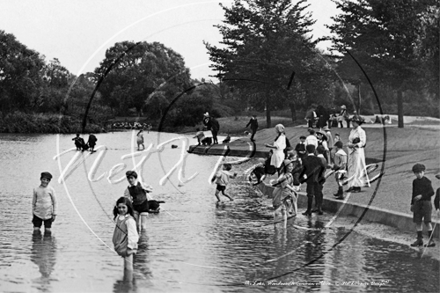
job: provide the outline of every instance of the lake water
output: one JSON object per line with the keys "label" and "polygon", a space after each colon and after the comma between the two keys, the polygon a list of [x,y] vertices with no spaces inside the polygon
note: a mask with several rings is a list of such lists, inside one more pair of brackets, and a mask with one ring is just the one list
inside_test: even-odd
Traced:
{"label": "lake water", "polygon": [[[301,215],[288,221],[286,228],[272,222],[271,200],[256,193],[247,183],[244,176],[240,176],[228,186],[227,191],[236,201],[215,205],[214,188],[208,181],[219,157],[189,155],[182,161],[188,141],[194,144],[194,139],[189,136],[166,144],[158,149],[159,144],[179,136],[174,134],[145,133],[145,142],[147,149],[152,142],[151,150],[135,155],[135,138],[132,132],[98,134],[98,151],[91,155],[87,152],[66,151],[73,147],[72,135],[32,135],[0,134],[0,157],[2,162],[0,200],[4,212],[0,218],[0,291],[7,292],[281,292],[439,292],[439,262],[403,244],[386,241],[355,232],[348,234],[352,221],[348,219],[338,219],[328,228],[323,228],[333,215],[307,217]],[[124,174],[137,164],[144,181],[154,187],[153,198],[166,201],[159,215],[149,215],[147,232],[141,234],[138,253],[135,257],[133,282],[124,281],[123,260],[113,250],[111,239],[114,227],[112,208],[127,186]],[[50,235],[32,233],[31,212],[32,189],[38,186],[41,171],[50,171],[54,176],[50,184],[55,188],[59,205],[59,212]],[[252,165],[253,161],[233,167],[240,174]],[[76,166],[66,167],[74,156],[85,159]],[[163,179],[177,165],[167,180]],[[59,179],[64,173],[64,181]]]}

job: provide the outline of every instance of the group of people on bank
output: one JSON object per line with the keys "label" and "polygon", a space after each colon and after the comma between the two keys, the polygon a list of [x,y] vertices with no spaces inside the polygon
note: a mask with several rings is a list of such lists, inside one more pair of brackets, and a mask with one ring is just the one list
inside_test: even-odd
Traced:
{"label": "group of people on bank", "polygon": [[[256,183],[261,183],[264,175],[272,175],[276,174],[278,178],[271,181],[271,185],[275,187],[273,194],[273,205],[276,211],[280,208],[285,217],[287,213],[297,215],[296,194],[300,189],[301,184],[305,183],[308,200],[307,210],[302,214],[310,216],[314,211],[322,215],[323,187],[326,180],[326,170],[330,169],[334,172],[336,181],[338,185],[338,189],[334,196],[338,199],[344,199],[343,184],[349,178],[347,192],[361,192],[361,187],[370,186],[366,169],[364,148],[366,144],[366,134],[361,125],[364,121],[362,117],[358,115],[351,118],[352,128],[346,144],[341,141],[339,135],[332,136],[330,129],[326,126],[319,130],[308,129],[309,134],[301,136],[294,149],[286,135],[284,126],[280,124],[275,126],[276,136],[273,143],[264,145],[270,149],[269,157],[261,160],[260,164],[253,170],[250,180]],[[315,204],[313,209],[313,200]]]}
{"label": "group of people on bank", "polygon": [[306,113],[305,119],[307,123],[308,128],[322,128],[327,125],[329,128],[336,127],[344,128],[344,122],[346,123],[346,127],[350,129],[350,122],[353,117],[358,116],[355,110],[352,115],[350,115],[345,105],[341,105],[339,113],[334,110],[330,110],[326,109],[321,105],[315,106],[317,105],[313,104]]}
{"label": "group of people on bank", "polygon": [[77,133],[75,137],[71,139],[73,140],[76,147],[77,151],[83,151],[88,150],[93,153],[94,152],[94,148],[96,145],[97,140],[98,140],[94,134],[90,133],[89,136],[87,143],[85,143],[84,139],[81,137],[79,133]]}

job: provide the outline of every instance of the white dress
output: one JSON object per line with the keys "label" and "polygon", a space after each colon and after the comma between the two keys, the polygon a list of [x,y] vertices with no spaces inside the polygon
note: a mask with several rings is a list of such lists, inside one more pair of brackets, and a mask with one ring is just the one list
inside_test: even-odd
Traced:
{"label": "white dress", "polygon": [[273,153],[271,157],[271,160],[270,165],[274,166],[276,168],[280,168],[281,165],[285,157],[284,150],[286,147],[286,138],[284,134],[280,134],[279,136],[274,143],[275,148],[277,149],[272,149]]}
{"label": "white dress", "polygon": [[359,138],[360,142],[356,143],[356,147],[352,148],[348,148],[348,178],[353,177],[348,183],[348,187],[363,187],[369,184],[368,176],[366,172],[365,153],[364,148],[366,144],[366,134],[364,130],[359,126],[351,131],[348,139],[351,144],[357,138]]}

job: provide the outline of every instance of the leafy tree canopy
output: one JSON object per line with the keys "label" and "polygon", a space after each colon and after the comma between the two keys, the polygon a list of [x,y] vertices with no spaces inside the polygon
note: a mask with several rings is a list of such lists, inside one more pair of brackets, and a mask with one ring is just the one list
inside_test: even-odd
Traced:
{"label": "leafy tree canopy", "polygon": [[160,91],[163,96],[170,100],[177,94],[190,86],[190,78],[189,69],[185,67],[184,61],[181,55],[157,42],[152,43],[142,42],[135,43],[128,41],[124,41],[116,44],[107,50],[105,58],[95,70],[96,79],[102,77],[107,73],[99,89],[102,95],[104,102],[119,114],[126,114],[127,109],[134,106],[140,114],[145,105],[148,96],[155,91]]}

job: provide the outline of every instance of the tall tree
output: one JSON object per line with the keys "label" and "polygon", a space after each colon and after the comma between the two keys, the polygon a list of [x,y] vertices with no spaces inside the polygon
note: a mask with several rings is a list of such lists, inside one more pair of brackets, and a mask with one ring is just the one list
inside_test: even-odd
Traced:
{"label": "tall tree", "polygon": [[40,96],[43,82],[41,72],[45,65],[44,58],[37,52],[28,48],[17,40],[14,35],[6,33],[0,29],[0,109],[3,113],[18,110],[18,109],[26,111],[32,107],[32,102]]}
{"label": "tall tree", "polygon": [[[311,41],[311,27],[314,23],[310,14],[305,12],[308,6],[305,0],[301,0],[293,4],[291,0],[235,0],[230,9],[222,5],[225,15],[224,24],[216,26],[223,36],[222,47],[218,47],[205,43],[210,59],[214,63],[211,67],[217,72],[216,77],[234,87],[240,89],[243,97],[251,97],[250,104],[259,110],[266,110],[267,127],[271,127],[271,109],[284,108],[289,104],[295,104],[300,97],[298,87],[307,83],[307,78],[314,74],[315,57],[317,53],[315,48],[316,42]],[[289,88],[290,80],[294,76],[297,85]]]}
{"label": "tall tree", "polygon": [[157,42],[152,43],[142,42],[136,43],[125,41],[116,44],[107,50],[105,59],[100,63],[100,67],[95,69],[96,78],[103,76],[106,71],[111,67],[111,69],[106,76],[99,89],[104,99],[111,108],[117,110],[117,114],[126,114],[126,109],[122,105],[129,107],[135,107],[140,116],[146,100],[151,93],[156,90],[161,91],[166,98],[171,100],[174,95],[182,91],[190,86],[190,80],[189,69],[185,67],[184,61],[181,55]]}
{"label": "tall tree", "polygon": [[403,128],[403,93],[408,90],[421,90],[430,86],[423,77],[423,75],[435,76],[435,70],[427,70],[426,65],[437,60],[437,79],[438,77],[438,60],[439,10],[435,0],[390,0],[386,1],[376,0],[334,0],[338,8],[343,12],[333,18],[335,24],[328,26],[335,35],[332,39],[334,43],[333,49],[338,51],[345,55],[344,59],[346,63],[352,62],[347,54],[347,49],[363,67],[375,83],[386,84],[394,88],[397,93],[398,126]]}

